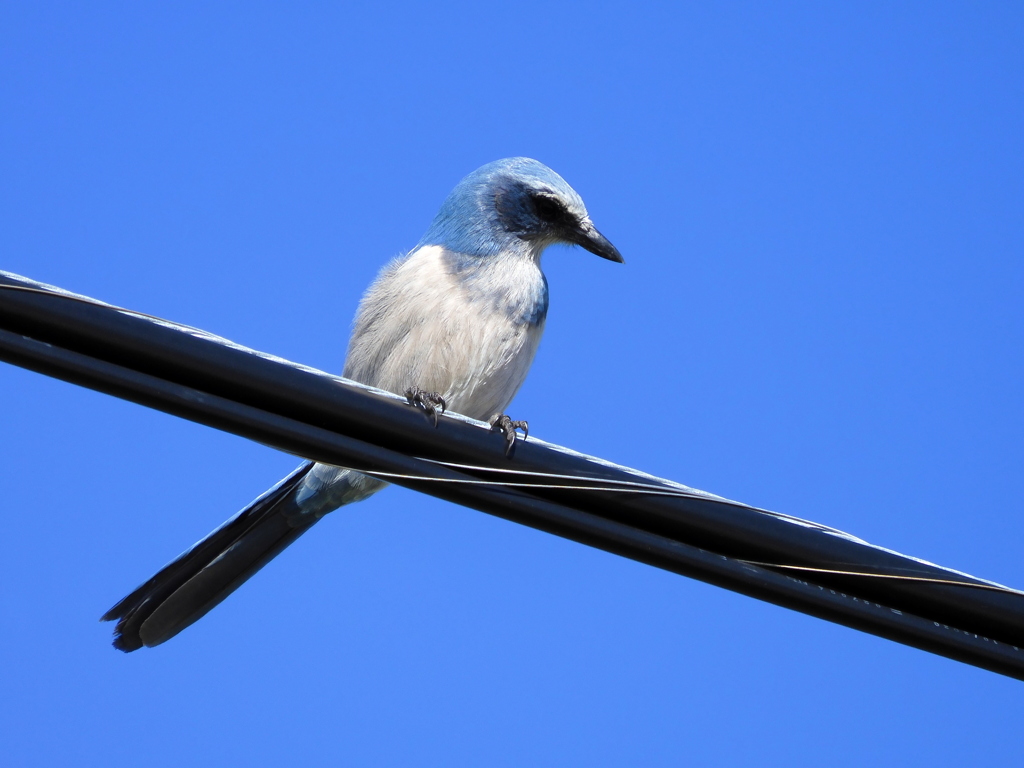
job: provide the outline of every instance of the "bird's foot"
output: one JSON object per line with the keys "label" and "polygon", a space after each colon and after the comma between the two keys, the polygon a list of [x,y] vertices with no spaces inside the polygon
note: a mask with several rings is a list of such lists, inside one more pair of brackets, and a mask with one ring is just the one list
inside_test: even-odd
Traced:
{"label": "bird's foot", "polygon": [[410,387],[404,393],[410,405],[422,408],[427,415],[433,417],[434,426],[436,427],[438,422],[438,406],[442,414],[446,411],[446,401],[438,392],[428,392],[417,387]]}
{"label": "bird's foot", "polygon": [[515,444],[518,430],[522,429],[524,441],[528,436],[528,422],[521,420],[514,421],[508,416],[504,414],[499,414],[492,418],[490,422],[492,430],[502,433],[506,440],[506,446],[505,455],[509,456]]}

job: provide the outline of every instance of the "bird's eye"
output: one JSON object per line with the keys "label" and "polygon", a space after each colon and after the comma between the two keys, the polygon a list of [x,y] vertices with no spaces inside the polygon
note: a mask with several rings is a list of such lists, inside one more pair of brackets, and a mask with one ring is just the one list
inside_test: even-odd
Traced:
{"label": "bird's eye", "polygon": [[541,195],[537,195],[532,198],[537,217],[547,223],[557,223],[562,221],[568,216],[568,212],[560,202],[550,197]]}

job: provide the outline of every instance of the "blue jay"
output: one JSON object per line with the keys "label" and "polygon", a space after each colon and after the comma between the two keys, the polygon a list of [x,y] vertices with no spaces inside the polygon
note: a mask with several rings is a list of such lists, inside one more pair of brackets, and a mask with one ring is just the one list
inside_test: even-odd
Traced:
{"label": "blue jay", "polygon": [[[538,348],[548,308],[548,284],[539,264],[544,248],[555,243],[576,244],[610,261],[623,262],[618,250],[595,228],[581,198],[555,171],[529,158],[508,158],[485,165],[464,178],[447,197],[423,238],[409,253],[387,264],[361,299],[342,376],[404,396],[436,419],[436,410],[448,408],[479,420],[490,421],[512,443],[525,422],[514,422],[503,413],[523,383]],[[307,462],[107,611],[102,620],[118,620],[113,646],[127,652],[161,644],[203,616],[322,517],[341,506],[365,499],[386,485],[382,481],[336,466]]]}

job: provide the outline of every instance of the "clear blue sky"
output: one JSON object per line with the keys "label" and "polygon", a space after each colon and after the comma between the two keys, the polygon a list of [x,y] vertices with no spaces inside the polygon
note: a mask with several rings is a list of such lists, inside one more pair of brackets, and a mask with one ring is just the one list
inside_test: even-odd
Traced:
{"label": "clear blue sky", "polygon": [[[744,501],[833,525],[885,546],[1024,588],[1024,149],[1024,7],[1020,3],[594,4],[543,3],[382,6],[370,11],[246,3],[140,10],[138,5],[36,3],[7,4],[0,18],[0,267],[119,304],[191,324],[302,363],[337,372],[358,296],[386,260],[415,243],[453,183],[479,165],[502,156],[530,155],[554,167],[583,195],[598,226],[625,254],[624,267],[561,247],[544,257],[552,295],[547,334],[528,382],[511,410],[540,437]],[[7,765],[895,765],[1005,765],[1024,754],[1023,684],[398,489],[330,517],[202,621],[163,647],[123,656],[96,618],[116,600],[287,472],[296,459],[224,434],[8,366],[0,366],[0,462],[4,539],[0,570],[0,750]]]}

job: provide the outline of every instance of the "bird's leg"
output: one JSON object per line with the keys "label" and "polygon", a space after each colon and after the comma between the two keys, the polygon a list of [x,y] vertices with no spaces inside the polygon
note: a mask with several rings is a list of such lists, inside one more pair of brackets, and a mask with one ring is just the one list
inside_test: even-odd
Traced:
{"label": "bird's leg", "polygon": [[443,397],[437,392],[428,392],[417,387],[409,387],[404,394],[411,406],[422,408],[427,415],[433,417],[434,425],[436,428],[438,421],[437,407],[439,407],[442,414],[446,409],[446,403]]}
{"label": "bird's leg", "polygon": [[492,431],[501,432],[505,438],[507,443],[505,455],[509,456],[516,441],[517,434],[516,431],[521,429],[523,432],[523,440],[527,439],[528,435],[528,422],[521,420],[514,421],[508,416],[504,414],[498,414],[492,418],[490,422]]}

